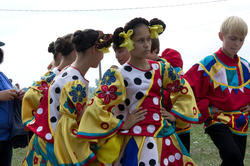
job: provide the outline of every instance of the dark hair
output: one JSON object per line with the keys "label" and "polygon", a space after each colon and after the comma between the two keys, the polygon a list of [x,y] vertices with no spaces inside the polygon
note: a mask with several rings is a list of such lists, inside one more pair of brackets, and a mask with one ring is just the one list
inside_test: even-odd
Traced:
{"label": "dark hair", "polygon": [[163,29],[163,32],[159,33],[159,34],[163,33],[166,27],[165,23],[161,20],[157,19],[159,18],[154,18],[152,19],[151,19],[149,23],[150,23],[150,26],[155,25],[162,25]]}
{"label": "dark hair", "polygon": [[0,48],[0,64],[3,62],[4,54],[3,50]]}
{"label": "dark hair", "polygon": [[144,25],[149,26],[149,22],[145,19],[140,17],[138,17],[133,19],[127,23],[126,24],[124,28],[120,27],[115,30],[113,34],[113,47],[114,51],[116,49],[123,43],[124,39],[124,38],[119,36],[120,33],[124,31],[126,32],[131,29],[134,29],[139,26]]}
{"label": "dark hair", "polygon": [[159,52],[160,48],[160,43],[158,38],[153,38],[155,39],[151,39],[151,53],[156,49],[158,49]]}
{"label": "dark hair", "polygon": [[144,25],[149,26],[149,22],[145,19],[140,17],[138,17],[133,19],[127,23],[126,24],[124,28],[125,33],[126,32],[130,29],[134,29],[139,26],[142,25]]}
{"label": "dark hair", "polygon": [[[98,31],[91,29],[87,29],[83,31],[79,30],[74,33],[72,41],[77,52],[83,52],[87,50],[89,48],[95,45],[96,45],[96,48],[100,49],[105,47],[109,47],[111,45],[112,41],[112,35],[110,34],[104,34],[100,31]],[[102,42],[101,40],[102,38]]]}
{"label": "dark hair", "polygon": [[48,52],[53,54],[53,59],[56,60],[57,59],[57,55],[58,55],[55,50],[55,42],[53,41],[49,44],[48,48]]}
{"label": "dark hair", "polygon": [[124,39],[124,38],[119,36],[120,33],[124,31],[125,30],[121,27],[117,27],[119,28],[116,28],[113,34],[113,48],[115,51],[118,47],[119,49],[119,46],[123,43]]}
{"label": "dark hair", "polygon": [[62,53],[62,56],[66,56],[68,55],[74,50],[72,42],[72,34],[68,34],[68,35],[61,37],[57,38],[57,39],[54,44],[55,50],[55,54],[60,53]]}

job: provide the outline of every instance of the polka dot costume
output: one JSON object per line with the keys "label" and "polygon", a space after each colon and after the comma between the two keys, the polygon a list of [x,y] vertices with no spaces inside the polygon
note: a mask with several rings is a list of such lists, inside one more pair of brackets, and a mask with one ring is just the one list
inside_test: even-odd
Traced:
{"label": "polka dot costume", "polygon": [[[160,110],[161,104],[160,105],[161,95],[159,90],[162,85],[162,81],[160,71],[160,67],[159,63],[152,61],[150,70],[141,70],[127,63],[121,67],[120,71],[124,79],[124,83],[126,87],[126,95],[127,93],[126,99],[115,107],[114,115],[119,119],[123,120],[126,119],[128,112],[131,113],[137,108],[142,107],[148,109],[147,115],[145,120],[132,127],[128,132],[125,132],[125,134],[153,136],[158,129],[161,125],[161,118],[159,110]],[[124,131],[121,133],[124,134]],[[147,123],[150,122],[150,124]]]}
{"label": "polka dot costume", "polygon": [[154,166],[160,166],[159,160],[158,157],[157,145],[153,137],[146,137],[143,148],[141,154],[141,156],[139,162],[139,166],[142,165],[147,166],[145,165]]}
{"label": "polka dot costume", "polygon": [[[49,90],[50,100],[50,105],[49,116],[51,128],[55,131],[56,126],[59,119],[60,119],[60,115],[59,111],[60,107],[60,98],[61,90],[65,84],[65,83],[70,82],[77,80],[83,81],[82,82],[86,85],[88,85],[88,81],[87,81],[82,77],[80,72],[74,68],[72,67],[68,67],[68,68],[60,72],[60,73],[54,80],[54,81]],[[86,91],[87,93],[87,90]]]}
{"label": "polka dot costume", "polygon": [[[176,106],[174,101],[172,106],[175,107],[177,111],[182,110],[186,112],[194,105],[190,100],[195,98],[190,96],[185,97],[179,92],[180,84],[182,85],[181,79],[175,73],[169,64],[162,64],[164,63],[148,60],[151,67],[149,70],[141,70],[130,64],[126,63],[118,69],[110,69],[105,72],[104,76],[95,94],[94,102],[86,110],[79,126],[78,136],[85,138],[99,139],[104,138],[109,138],[114,134],[114,140],[110,139],[110,141],[117,141],[117,146],[112,145],[109,143],[102,145],[106,147],[97,153],[104,156],[113,151],[119,150],[120,152],[118,159],[115,155],[112,161],[112,155],[108,157],[111,162],[106,163],[111,163],[116,166],[127,165],[149,166],[156,165],[182,166],[191,163],[195,165],[184,149],[184,151],[175,136],[175,130],[171,124],[161,116],[160,109],[161,111],[162,97],[161,90],[163,87],[169,90],[175,88],[176,97],[178,97],[188,103],[188,105],[182,105],[183,101],[179,101],[178,98],[175,98],[179,103]],[[147,114],[145,115],[145,119],[137,123],[128,130],[119,129],[121,123],[126,120],[128,113],[131,113],[138,108],[147,109]],[[190,119],[195,118],[192,111],[190,115]],[[102,125],[105,123],[105,127]]]}

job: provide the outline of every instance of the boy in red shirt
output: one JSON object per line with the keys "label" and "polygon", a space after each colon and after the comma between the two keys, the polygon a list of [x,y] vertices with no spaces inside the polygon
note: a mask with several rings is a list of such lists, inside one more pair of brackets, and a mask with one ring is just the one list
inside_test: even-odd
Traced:
{"label": "boy in red shirt", "polygon": [[218,51],[211,55],[206,57],[197,64],[192,67],[184,76],[191,86],[194,92],[199,109],[202,115],[201,122],[204,122],[205,126],[205,132],[209,135],[219,151],[222,162],[221,166],[227,166],[231,165],[244,166],[244,158],[246,146],[248,123],[248,118],[250,109],[249,105],[250,101],[250,78],[249,73],[250,67],[249,62],[237,55],[238,52],[243,44],[248,31],[247,24],[241,18],[234,16],[225,19],[222,25],[219,33],[219,37],[222,42],[222,46]]}

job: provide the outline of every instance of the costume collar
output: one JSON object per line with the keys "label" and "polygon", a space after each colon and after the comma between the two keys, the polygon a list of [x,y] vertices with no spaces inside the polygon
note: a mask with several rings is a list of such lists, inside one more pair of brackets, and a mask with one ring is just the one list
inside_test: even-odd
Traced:
{"label": "costume collar", "polygon": [[236,66],[238,65],[239,57],[238,58],[237,54],[233,56],[235,57],[233,59],[229,57],[223,52],[221,48],[216,52],[215,53],[219,60],[225,64],[225,65],[230,66]]}

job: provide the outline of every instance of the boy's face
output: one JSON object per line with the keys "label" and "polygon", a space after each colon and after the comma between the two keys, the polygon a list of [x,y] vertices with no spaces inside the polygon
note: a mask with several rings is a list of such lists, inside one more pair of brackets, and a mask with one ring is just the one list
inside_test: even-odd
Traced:
{"label": "boy's face", "polygon": [[220,32],[219,31],[219,36],[221,40],[223,43],[222,51],[228,56],[232,58],[235,56],[242,46],[244,42],[245,36],[238,35],[237,33],[229,32],[228,34],[224,35]]}

